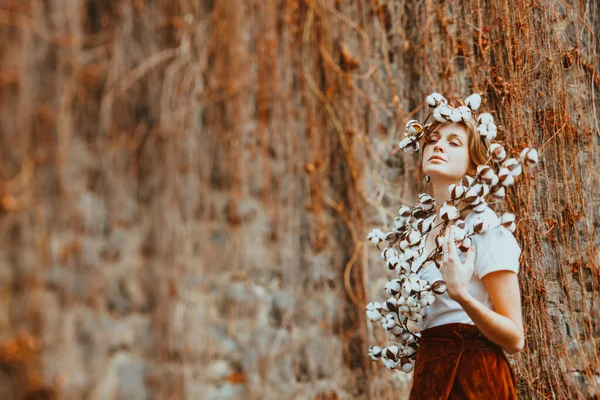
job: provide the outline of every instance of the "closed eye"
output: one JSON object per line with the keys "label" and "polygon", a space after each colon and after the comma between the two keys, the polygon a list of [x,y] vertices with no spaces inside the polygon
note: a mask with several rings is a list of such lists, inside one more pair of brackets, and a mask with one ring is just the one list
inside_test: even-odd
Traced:
{"label": "closed eye", "polygon": [[[460,143],[456,142],[450,142],[451,145],[455,147],[460,147]],[[436,142],[438,140],[436,139],[431,139],[427,141],[427,144],[432,144]]]}

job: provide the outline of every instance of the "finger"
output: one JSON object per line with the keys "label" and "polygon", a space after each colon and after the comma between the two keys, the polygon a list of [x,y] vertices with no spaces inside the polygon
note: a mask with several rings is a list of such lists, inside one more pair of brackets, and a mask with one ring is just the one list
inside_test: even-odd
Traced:
{"label": "finger", "polygon": [[443,266],[447,264],[448,262],[448,229],[447,227],[444,231],[444,236],[442,240],[442,264]]}
{"label": "finger", "polygon": [[444,231],[444,235],[442,241],[442,250],[444,257],[447,252],[447,241],[448,243],[447,227]]}
{"label": "finger", "polygon": [[466,257],[465,263],[472,262],[474,262],[475,258],[475,246],[471,246],[467,252]]}
{"label": "finger", "polygon": [[451,259],[456,259],[458,258],[457,249],[455,243],[455,234],[454,229],[451,229],[450,234],[449,241],[448,245],[449,255]]}

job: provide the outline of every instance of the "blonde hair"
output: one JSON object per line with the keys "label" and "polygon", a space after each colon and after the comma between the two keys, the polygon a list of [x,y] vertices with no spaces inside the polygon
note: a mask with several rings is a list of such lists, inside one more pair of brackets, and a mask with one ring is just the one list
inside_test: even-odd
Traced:
{"label": "blonde hair", "polygon": [[[465,122],[458,122],[458,124],[464,126],[467,134],[467,142],[469,158],[471,162],[467,174],[474,174],[478,165],[489,164],[488,159],[489,158],[488,153],[489,145],[485,138],[480,135],[477,129],[477,123],[473,118]],[[429,135],[434,132],[440,125],[448,123],[435,121],[425,126],[426,133],[421,140],[421,156],[419,164],[419,171],[421,175],[424,175],[422,168],[422,159],[425,147],[428,145]]]}

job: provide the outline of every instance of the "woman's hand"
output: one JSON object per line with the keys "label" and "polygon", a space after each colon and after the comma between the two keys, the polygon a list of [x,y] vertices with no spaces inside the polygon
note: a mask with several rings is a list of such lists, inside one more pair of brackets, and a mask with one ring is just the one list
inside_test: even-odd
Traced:
{"label": "woman's hand", "polygon": [[455,239],[454,230],[447,227],[444,233],[444,238],[442,244],[443,257],[440,271],[446,284],[448,294],[450,298],[460,303],[461,300],[467,296],[467,286],[471,278],[474,271],[475,247],[471,246],[466,254],[466,259],[464,264],[460,261],[454,239]]}

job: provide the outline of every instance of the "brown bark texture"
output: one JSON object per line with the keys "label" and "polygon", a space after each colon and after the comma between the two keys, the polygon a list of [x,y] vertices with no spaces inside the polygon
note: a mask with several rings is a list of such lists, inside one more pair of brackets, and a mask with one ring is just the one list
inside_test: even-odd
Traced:
{"label": "brown bark texture", "polygon": [[382,296],[385,276],[375,250],[365,245],[368,229],[389,227],[400,204],[414,204],[424,185],[417,171],[418,156],[397,151],[407,119],[426,116],[425,96],[436,90],[454,101],[477,91],[500,124],[498,139],[516,155],[528,144],[540,150],[541,162],[533,173],[527,170],[500,209],[517,214],[517,238],[523,249],[520,278],[526,339],[525,349],[512,358],[520,399],[598,398],[600,394],[599,233],[600,4],[594,0],[37,0],[4,0],[0,8],[0,399],[158,399],[407,398],[411,376],[388,371],[367,357],[367,346],[383,341],[381,328],[366,321],[363,305]]}

